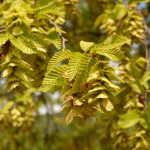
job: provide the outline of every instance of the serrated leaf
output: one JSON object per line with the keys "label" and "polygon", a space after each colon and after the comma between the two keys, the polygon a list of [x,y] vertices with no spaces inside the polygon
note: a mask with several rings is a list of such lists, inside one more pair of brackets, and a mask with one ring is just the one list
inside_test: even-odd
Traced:
{"label": "serrated leaf", "polygon": [[56,0],[38,0],[38,1],[35,6],[35,8],[36,10],[45,8],[50,6],[56,2]]}
{"label": "serrated leaf", "polygon": [[29,64],[21,59],[17,57],[13,57],[12,56],[11,61],[16,63],[19,68],[20,66],[20,68],[29,70],[33,71],[33,70]]}
{"label": "serrated leaf", "polygon": [[3,78],[5,78],[11,75],[13,71],[13,68],[11,67],[6,68],[3,72]]}
{"label": "serrated leaf", "polygon": [[96,86],[96,87],[88,91],[89,93],[92,92],[96,91],[105,90],[107,88],[104,86]]}
{"label": "serrated leaf", "polygon": [[119,101],[114,95],[109,92],[107,92],[108,97],[109,95],[109,100],[114,104],[118,104],[119,102]]}
{"label": "serrated leaf", "polygon": [[85,52],[86,52],[93,46],[94,42],[89,42],[81,41],[80,44],[81,49]]}
{"label": "serrated leaf", "polygon": [[69,79],[69,81],[73,80],[76,75],[76,74],[78,70],[80,61],[82,54],[78,52],[75,52],[71,58],[70,58],[67,72],[66,73],[65,77]]}
{"label": "serrated leaf", "polygon": [[146,92],[143,86],[141,85],[139,80],[137,80],[133,83],[128,83],[130,87],[131,86],[134,90],[135,91],[140,94],[141,94]]}
{"label": "serrated leaf", "polygon": [[17,68],[16,67],[13,73],[13,74],[21,79],[26,82],[31,81],[33,81],[33,79],[32,79],[25,74],[24,71],[20,70],[22,69]]}
{"label": "serrated leaf", "polygon": [[78,117],[82,117],[82,114],[79,110],[78,112],[78,108],[77,110],[78,106],[74,106],[70,108],[66,113],[63,118],[65,121],[67,125],[71,123],[71,122],[74,118],[75,117],[80,116]]}
{"label": "serrated leaf", "polygon": [[114,108],[110,100],[108,99],[103,99],[102,101],[101,99],[100,105],[101,105],[108,111],[110,111]]}
{"label": "serrated leaf", "polygon": [[108,87],[110,87],[116,89],[120,89],[120,87],[111,82],[105,82],[104,85]]}
{"label": "serrated leaf", "polygon": [[55,47],[59,50],[61,50],[61,39],[59,35],[56,31],[52,30],[54,31],[51,32],[47,35],[45,35],[45,38],[50,42],[53,44],[54,44]]}
{"label": "serrated leaf", "polygon": [[73,55],[73,52],[69,50],[63,50],[65,51],[60,51],[55,54],[51,59],[48,64],[47,71],[47,73],[50,73],[54,66],[56,66],[56,65],[64,60],[68,59],[69,58]]}
{"label": "serrated leaf", "polygon": [[67,65],[60,65],[62,66],[57,66],[53,68],[49,74],[45,77],[40,88],[39,87],[39,91],[48,92],[53,92],[61,89],[63,86],[65,82],[63,76],[63,75],[67,69]]}
{"label": "serrated leaf", "polygon": [[140,111],[138,110],[131,110],[125,114],[119,116],[120,120],[118,122],[118,127],[123,128],[128,128],[136,124],[140,121]]}
{"label": "serrated leaf", "polygon": [[[64,13],[61,13],[63,12],[59,10],[55,4],[54,4],[49,7],[44,8],[37,11],[37,16],[38,20],[40,18],[45,18],[45,14],[49,14],[56,15],[62,17],[64,17]],[[44,15],[43,17],[41,16]]]}
{"label": "serrated leaf", "polygon": [[140,82],[143,86],[145,83],[146,82],[149,80],[150,80],[150,70],[146,70],[148,71],[145,71],[141,79],[140,78]]}
{"label": "serrated leaf", "polygon": [[127,6],[123,4],[117,4],[115,8],[114,16],[116,20],[123,18],[127,13],[128,9],[128,6]]}
{"label": "serrated leaf", "polygon": [[97,98],[95,99],[101,99],[99,98],[103,99],[104,97],[104,99],[108,98],[108,96],[105,91],[103,91],[95,97]]}
{"label": "serrated leaf", "polygon": [[2,67],[8,63],[9,63],[10,60],[12,56],[12,53],[10,51],[2,58],[1,62],[0,66],[1,64],[1,68]]}
{"label": "serrated leaf", "polygon": [[1,46],[6,43],[9,38],[9,34],[0,34],[0,46]]}
{"label": "serrated leaf", "polygon": [[3,93],[8,92],[9,92],[18,86],[19,86],[19,82],[9,82],[6,87]]}
{"label": "serrated leaf", "polygon": [[19,38],[15,38],[12,34],[10,37],[10,40],[15,47],[16,47],[24,53],[29,54],[34,54],[38,52],[36,48],[33,43],[29,41],[26,43],[26,41],[24,42]]}
{"label": "serrated leaf", "polygon": [[20,79],[12,75],[8,77],[6,81],[6,84],[10,83],[8,82],[16,81],[20,80]]}
{"label": "serrated leaf", "polygon": [[116,36],[116,41],[115,39],[114,43],[110,44],[102,44],[93,46],[92,50],[91,48],[91,53],[95,52],[95,53],[106,56],[107,57],[115,61],[121,61],[119,60],[123,59],[124,56],[120,49],[121,48],[117,48],[120,46],[131,41],[132,40],[130,40],[125,37],[120,36]]}
{"label": "serrated leaf", "polygon": [[90,60],[93,60],[89,58],[88,54],[84,53],[85,54],[82,54],[79,65],[79,67],[75,81],[72,87],[72,93],[74,93],[80,90],[81,86],[82,85],[86,82],[88,74],[88,73],[90,70],[93,64],[91,66],[91,62],[94,62]]}
{"label": "serrated leaf", "polygon": [[27,32],[22,36],[24,36],[28,39],[31,40],[31,41],[36,43],[36,45],[41,46],[48,46],[48,43],[41,37],[34,33],[28,32]]}
{"label": "serrated leaf", "polygon": [[61,92],[62,97],[67,94],[70,90],[71,89],[70,85],[66,84],[65,84],[62,89]]}
{"label": "serrated leaf", "polygon": [[72,107],[72,101],[70,101],[72,100],[68,101],[60,107],[64,108],[67,107]]}
{"label": "serrated leaf", "polygon": [[94,28],[98,27],[102,22],[103,21],[108,18],[108,15],[106,14],[102,14],[100,15],[96,18],[96,19],[94,23]]}

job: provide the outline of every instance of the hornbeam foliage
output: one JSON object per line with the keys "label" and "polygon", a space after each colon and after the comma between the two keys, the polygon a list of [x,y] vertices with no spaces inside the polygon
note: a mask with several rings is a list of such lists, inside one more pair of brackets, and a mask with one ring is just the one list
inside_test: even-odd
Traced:
{"label": "hornbeam foliage", "polygon": [[[47,0],[0,0],[0,70],[1,74],[0,91],[0,131],[0,142],[0,150],[7,149],[22,150],[31,149],[30,144],[33,150],[46,149],[56,149],[67,150],[86,149],[97,150],[101,149],[108,150],[150,150],[150,64],[150,56],[149,52],[150,46],[150,21],[149,17],[150,11],[150,4],[137,5],[142,2],[149,2],[149,0]],[[64,115],[61,119],[54,113],[53,104],[62,104],[60,112]],[[54,100],[50,95],[57,91],[61,94],[59,102]],[[46,108],[46,115],[41,115],[39,112],[41,106]],[[87,126],[84,128],[78,128],[74,123],[80,126],[84,126],[86,121]],[[69,126],[65,127],[62,120]],[[35,128],[35,126],[43,126],[40,128]],[[60,131],[65,132],[65,137]],[[70,132],[71,127],[74,132]],[[30,131],[31,135],[25,131]],[[39,137],[39,132],[43,134]],[[93,122],[92,116],[95,118]]]}
{"label": "hornbeam foliage", "polygon": [[[128,42],[131,40],[121,37],[118,38],[114,42],[110,44],[105,44],[104,46],[100,46],[91,42],[87,42],[81,41],[80,44],[81,48],[84,52],[83,53],[77,52],[71,52],[70,50],[66,50],[58,52],[52,57],[48,64],[47,70],[47,74],[43,81],[39,91],[49,92],[53,92],[57,90],[62,89],[62,96],[61,100],[65,100],[66,101],[61,111],[65,113],[64,119],[68,125],[73,120],[79,125],[83,126],[85,121],[86,116],[93,116],[97,118],[95,112],[107,112],[111,111],[114,107],[114,105],[118,103],[118,99],[113,96],[113,93],[117,91],[120,88],[111,81],[114,80],[124,82],[120,79],[118,79],[115,73],[115,68],[108,66],[108,62],[101,61],[97,54],[102,54],[98,52],[103,51],[102,55],[109,56],[107,57],[111,58],[109,53],[112,53],[114,55],[113,59],[117,61],[118,52],[113,51],[123,44]],[[59,63],[69,58],[68,65],[63,66],[65,65],[55,66]],[[93,52],[95,49],[95,53]],[[108,43],[108,39],[107,42]]]}

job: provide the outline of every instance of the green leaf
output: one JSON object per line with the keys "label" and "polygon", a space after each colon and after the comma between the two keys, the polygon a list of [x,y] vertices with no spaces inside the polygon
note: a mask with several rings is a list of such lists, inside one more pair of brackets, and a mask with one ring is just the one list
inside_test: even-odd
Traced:
{"label": "green leaf", "polygon": [[125,114],[119,116],[120,120],[118,122],[118,127],[123,128],[128,128],[136,124],[140,121],[140,111],[138,110],[131,110]]}
{"label": "green leaf", "polygon": [[143,86],[141,85],[139,80],[137,80],[133,83],[129,83],[129,87],[130,85],[134,90],[135,91],[140,94],[145,93],[146,92]]}
{"label": "green leaf", "polygon": [[36,45],[41,46],[48,46],[48,43],[41,37],[34,33],[28,32],[27,31],[24,35],[27,39],[31,40],[31,41],[36,43]]}
{"label": "green leaf", "polygon": [[60,65],[62,66],[57,66],[53,68],[49,74],[45,77],[40,88],[39,87],[39,91],[48,92],[52,92],[62,89],[63,84],[64,86],[65,81],[63,77],[63,76],[67,69],[67,65]]}
{"label": "green leaf", "polygon": [[117,4],[115,8],[114,16],[116,20],[123,18],[127,13],[128,11],[128,6],[127,6],[123,4]]}
{"label": "green leaf", "polygon": [[12,75],[8,77],[6,81],[6,84],[10,83],[8,82],[16,81],[20,80],[20,79]]}
{"label": "green leaf", "polygon": [[19,38],[15,38],[12,34],[10,37],[10,40],[15,47],[16,47],[24,53],[29,54],[34,54],[38,52],[36,48],[32,42],[28,41],[29,42],[25,41],[24,42]]}
{"label": "green leaf", "polygon": [[54,3],[53,5],[52,5],[49,7],[48,7],[38,10],[37,14],[37,18],[40,18],[38,17],[42,18],[44,17],[41,17],[41,15],[50,14],[56,15],[62,17],[65,15],[60,11],[59,10]]}
{"label": "green leaf", "polygon": [[38,0],[38,1],[35,6],[35,8],[36,10],[45,8],[50,6],[56,2],[56,0]]}
{"label": "green leaf", "polygon": [[9,82],[6,87],[3,93],[8,92],[12,90],[18,86],[19,86],[19,82]]}
{"label": "green leaf", "polygon": [[54,43],[54,45],[57,49],[61,50],[61,40],[59,34],[55,31],[54,30],[52,31],[47,35],[44,35],[46,39],[52,43],[53,45]]}
{"label": "green leaf", "polygon": [[16,36],[20,35],[24,33],[23,29],[19,26],[15,26],[12,31],[12,34]]}
{"label": "green leaf", "polygon": [[150,81],[150,70],[146,70],[148,71],[145,71],[141,79],[140,78],[140,82],[143,86],[149,79]]}
{"label": "green leaf", "polygon": [[0,34],[0,46],[1,46],[6,43],[9,38],[9,34]]}
{"label": "green leaf", "polygon": [[116,39],[115,40],[112,44],[104,45],[103,46],[101,49],[111,49],[121,46],[126,43],[129,43],[131,40],[125,37],[116,35]]}
{"label": "green leaf", "polygon": [[3,71],[3,78],[5,78],[11,75],[13,71],[13,68],[11,67],[9,67]]}
{"label": "green leaf", "polygon": [[137,64],[142,67],[146,68],[146,66],[148,62],[146,59],[147,58],[141,57],[139,57],[136,61]]}
{"label": "green leaf", "polygon": [[93,46],[94,42],[89,42],[81,41],[80,44],[81,49],[86,52]]}
{"label": "green leaf", "polygon": [[29,70],[33,71],[33,70],[29,64],[21,59],[16,57],[13,57],[12,56],[11,61],[16,63],[19,68],[20,66],[20,68]]}
{"label": "green leaf", "polygon": [[13,73],[14,75],[18,77],[24,81],[28,82],[29,81],[33,81],[33,79],[32,79],[25,74],[25,72],[18,68],[15,68],[14,72]]}
{"label": "green leaf", "polygon": [[7,103],[2,107],[2,111],[6,112],[13,107],[14,103],[14,101],[7,101]]}
{"label": "green leaf", "polygon": [[128,3],[129,5],[133,3],[140,3],[145,2],[149,2],[149,0],[129,0]]}
{"label": "green leaf", "polygon": [[4,11],[8,10],[12,2],[10,1],[3,1],[3,3],[1,3],[0,8],[0,15],[2,15],[2,11]]}
{"label": "green leaf", "polygon": [[109,99],[103,99],[102,101],[101,99],[100,105],[104,107],[107,111],[111,111],[114,107]]}
{"label": "green leaf", "polygon": [[123,59],[124,56],[120,49],[121,48],[117,48],[120,46],[126,43],[130,42],[130,40],[125,37],[120,36],[116,36],[116,41],[115,39],[114,43],[110,44],[102,44],[93,46],[92,50],[91,48],[91,53],[96,52],[98,54],[103,55],[115,61],[119,61]]}
{"label": "green leaf", "polygon": [[[109,95],[109,100],[114,104],[118,104],[119,102],[119,101],[114,95],[109,92],[107,92],[108,97]],[[119,91],[120,91],[120,90],[119,89]]]}
{"label": "green leaf", "polygon": [[104,97],[104,99],[109,97],[108,96],[105,91],[103,91],[95,97],[97,98],[95,99],[101,99],[99,98],[103,99]]}
{"label": "green leaf", "polygon": [[66,73],[65,77],[69,79],[69,81],[73,80],[76,75],[76,74],[78,70],[80,61],[82,54],[78,52],[75,52],[71,58],[70,58],[67,72]]}
{"label": "green leaf", "polygon": [[99,15],[96,19],[94,23],[94,28],[98,27],[104,20],[108,18],[108,15],[106,14],[103,14]]}
{"label": "green leaf", "polygon": [[80,59],[80,61],[79,65],[80,63],[79,67],[75,81],[72,88],[72,93],[74,93],[80,90],[81,86],[82,85],[86,82],[88,74],[88,73],[90,70],[92,66],[91,64],[91,60],[88,55],[89,54],[84,53],[84,55],[83,53]]}
{"label": "green leaf", "polygon": [[12,56],[12,54],[10,50],[2,59],[1,61],[1,65],[0,63],[1,67],[2,67],[8,63],[9,63]]}
{"label": "green leaf", "polygon": [[63,118],[63,121],[64,119],[67,125],[71,123],[71,122],[74,118],[75,117],[79,117],[83,118],[83,116],[81,112],[83,110],[79,111],[78,110],[78,109],[82,109],[81,108],[77,106],[72,106],[74,107],[69,108],[67,112],[65,114]]}
{"label": "green leaf", "polygon": [[56,65],[64,60],[68,59],[69,58],[73,55],[73,52],[69,50],[62,50],[64,51],[60,51],[55,54],[51,59],[48,64],[47,71],[47,73],[50,73],[53,67],[56,66]]}

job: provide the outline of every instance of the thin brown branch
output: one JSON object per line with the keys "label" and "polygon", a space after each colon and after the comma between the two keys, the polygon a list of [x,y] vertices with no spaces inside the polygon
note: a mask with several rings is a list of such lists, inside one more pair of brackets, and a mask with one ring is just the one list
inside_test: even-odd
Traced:
{"label": "thin brown branch", "polygon": [[0,26],[0,29],[3,29],[7,26]]}
{"label": "thin brown branch", "polygon": [[1,30],[0,29],[0,33],[4,33],[5,31],[5,29]]}
{"label": "thin brown branch", "polygon": [[[61,32],[58,32],[58,33],[62,40],[62,50],[65,50],[66,49],[65,44],[66,41],[69,41],[63,37]],[[57,24],[56,24],[50,19],[48,19],[49,23],[53,25],[55,28],[59,28]]]}
{"label": "thin brown branch", "polygon": [[63,50],[67,49],[65,47],[65,42],[68,41],[68,40],[63,37],[62,38],[62,50]]}
{"label": "thin brown branch", "polygon": [[122,21],[122,18],[118,20],[116,27],[118,29]]}

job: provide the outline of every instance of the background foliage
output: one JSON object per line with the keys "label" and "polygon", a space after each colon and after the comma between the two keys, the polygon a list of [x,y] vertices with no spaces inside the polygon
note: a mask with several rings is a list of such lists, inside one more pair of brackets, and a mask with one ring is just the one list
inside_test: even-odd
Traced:
{"label": "background foliage", "polygon": [[[150,39],[150,4],[149,0],[79,0],[0,0],[0,44],[1,48],[0,59],[0,69],[1,73],[0,92],[0,150],[57,150],[61,149],[97,150],[101,149],[110,150],[150,150],[150,105],[149,101],[150,97],[150,59],[149,55]],[[59,105],[62,113],[58,113],[54,107]],[[42,115],[41,109],[47,111]],[[58,96],[60,98],[54,98],[53,94]]]}

